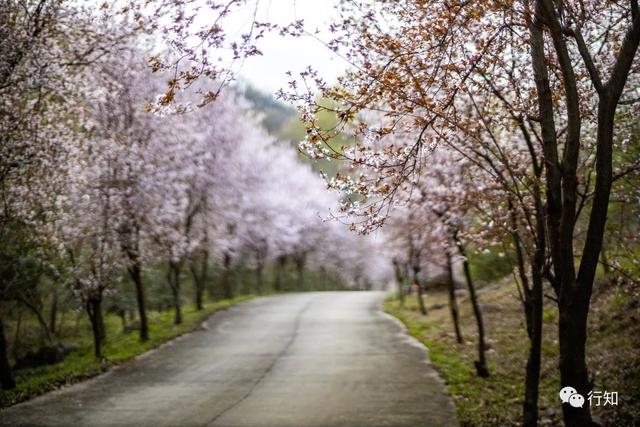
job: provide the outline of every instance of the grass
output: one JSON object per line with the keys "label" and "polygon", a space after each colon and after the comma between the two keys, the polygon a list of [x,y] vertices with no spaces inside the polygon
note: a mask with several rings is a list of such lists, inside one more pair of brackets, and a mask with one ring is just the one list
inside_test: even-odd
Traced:
{"label": "grass", "polygon": [[[78,349],[74,351],[60,363],[29,369],[22,369],[14,372],[18,387],[10,391],[0,391],[0,409],[32,398],[65,385],[77,382],[104,372],[112,366],[126,361],[150,350],[180,335],[197,329],[206,318],[216,312],[253,298],[250,294],[224,301],[206,302],[202,311],[196,311],[192,304],[183,306],[183,324],[173,325],[173,311],[149,312],[149,340],[141,343],[137,331],[123,333],[120,319],[113,315],[105,315],[105,324],[107,331],[107,339],[103,349],[104,360],[97,360],[93,354],[92,337],[87,325],[83,324],[81,328],[75,328],[76,332],[69,342],[78,345]],[[70,326],[66,329],[74,329]]]}
{"label": "grass", "polygon": [[[426,317],[420,314],[415,294],[408,296],[403,308],[393,295],[385,303],[385,310],[403,322],[411,334],[427,346],[430,358],[446,382],[456,405],[458,418],[462,426],[520,426],[524,385],[524,377],[528,346],[522,309],[515,286],[512,281],[506,279],[481,289],[479,293],[487,335],[488,351],[487,356],[491,375],[488,379],[477,378],[473,365],[476,355],[476,326],[466,292],[458,291],[462,332],[465,339],[463,344],[456,343],[445,292],[426,293],[425,301],[428,312]],[[617,407],[607,406],[593,407],[592,411],[596,419],[606,426],[634,426],[640,419],[640,311],[638,291],[629,285],[610,284],[597,286],[593,298],[589,326],[588,363],[594,383],[594,390],[619,391],[620,403]],[[543,317],[543,354],[539,404],[540,426],[562,426],[562,414],[557,394],[559,390],[557,323],[557,311],[551,300],[546,299]]]}

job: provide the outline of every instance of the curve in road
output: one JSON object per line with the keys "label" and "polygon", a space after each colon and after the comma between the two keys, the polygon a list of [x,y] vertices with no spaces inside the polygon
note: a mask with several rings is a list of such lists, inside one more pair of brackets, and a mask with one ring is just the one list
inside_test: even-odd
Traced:
{"label": "curve in road", "polygon": [[151,426],[298,427],[457,426],[454,407],[446,388],[425,356],[425,348],[409,337],[398,322],[381,312],[381,304],[385,296],[383,292],[320,292],[262,297],[213,315],[199,331],[184,336],[94,379],[56,391],[0,412],[0,426]]}

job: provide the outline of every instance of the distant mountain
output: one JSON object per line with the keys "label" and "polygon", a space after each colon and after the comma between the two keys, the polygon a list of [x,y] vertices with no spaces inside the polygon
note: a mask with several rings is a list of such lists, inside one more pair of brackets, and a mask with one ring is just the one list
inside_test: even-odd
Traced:
{"label": "distant mountain", "polygon": [[244,96],[252,105],[254,109],[264,115],[262,123],[265,128],[270,134],[279,138],[283,138],[282,131],[286,124],[294,119],[297,119],[297,111],[292,107],[276,99],[270,94],[261,91],[249,85],[244,85],[241,91]]}
{"label": "distant mountain", "polygon": [[[306,133],[304,125],[300,120],[296,109],[276,99],[273,95],[261,91],[246,83],[242,83],[237,89],[252,106],[255,112],[263,115],[262,124],[269,134],[282,141],[290,143],[293,149],[297,150],[298,143],[305,138]],[[332,177],[343,166],[342,162],[322,160],[314,160],[300,153],[301,160],[311,165],[315,170],[324,172]],[[334,113],[322,112],[317,117],[323,128],[334,128],[338,122]],[[341,146],[348,146],[353,144],[346,135],[338,135],[330,144],[337,150],[341,150]]]}

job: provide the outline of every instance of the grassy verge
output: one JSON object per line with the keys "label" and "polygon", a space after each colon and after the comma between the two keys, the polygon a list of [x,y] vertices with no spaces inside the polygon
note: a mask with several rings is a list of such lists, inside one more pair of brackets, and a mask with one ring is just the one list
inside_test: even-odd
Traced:
{"label": "grassy verge", "polygon": [[[447,303],[447,295],[443,292],[428,293],[425,298],[428,312],[427,317],[420,315],[415,295],[408,296],[403,308],[393,296],[385,302],[385,310],[403,322],[410,333],[428,347],[431,360],[447,383],[456,405],[458,417],[463,426],[505,426],[520,425],[524,385],[524,375],[528,346],[521,305],[517,297],[517,290],[511,281],[506,280],[482,289],[480,296],[487,333],[490,379],[476,377],[473,365],[476,355],[476,328],[467,294],[459,291],[462,330],[465,341],[462,345],[456,343]],[[594,382],[594,390],[619,392],[620,402],[618,406],[592,407],[595,418],[605,426],[632,426],[640,420],[640,332],[638,291],[627,286],[608,285],[597,288],[593,298],[588,347],[589,355],[589,366]],[[539,404],[540,426],[561,426],[561,408],[557,395],[559,388],[557,333],[557,311],[550,300],[545,300],[543,354]]]}
{"label": "grassy verge", "polygon": [[183,324],[173,325],[173,311],[149,312],[149,329],[150,339],[144,343],[139,341],[137,331],[123,333],[120,319],[113,315],[106,315],[105,320],[107,339],[103,352],[106,359],[99,361],[94,357],[90,331],[84,324],[82,328],[75,327],[76,332],[68,342],[78,345],[78,349],[74,351],[62,362],[33,369],[23,369],[15,372],[17,387],[10,391],[0,391],[0,409],[45,393],[64,385],[76,382],[96,375],[116,364],[121,363],[152,349],[182,334],[195,330],[207,317],[216,312],[254,297],[245,295],[229,300],[206,302],[202,311],[197,311],[191,304],[183,306]]}

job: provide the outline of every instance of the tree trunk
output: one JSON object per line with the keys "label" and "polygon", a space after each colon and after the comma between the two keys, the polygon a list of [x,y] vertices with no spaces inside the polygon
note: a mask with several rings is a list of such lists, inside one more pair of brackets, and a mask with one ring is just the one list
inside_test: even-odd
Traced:
{"label": "tree trunk", "polygon": [[121,320],[122,328],[122,332],[126,334],[127,328],[126,310],[119,310],[118,313],[117,313]]}
{"label": "tree trunk", "polygon": [[208,251],[203,251],[200,267],[199,270],[195,260],[191,262],[190,268],[195,288],[195,304],[196,310],[201,311],[204,307],[204,294],[208,273],[208,269],[209,256]]}
{"label": "tree trunk", "polygon": [[[535,10],[530,14],[529,21],[531,57],[537,91],[546,177],[546,218],[550,251],[555,274],[553,284],[558,296],[560,316],[559,328],[561,386],[573,386],[581,394],[586,395],[588,391],[586,364],[584,359],[586,336],[586,311],[584,317],[570,319],[572,306],[574,310],[578,302],[570,302],[572,298],[566,298],[571,288],[576,288],[576,280],[571,278],[573,271],[573,258],[563,260],[562,248],[567,246],[566,236],[573,232],[565,226],[561,233],[560,227],[562,214],[562,169],[558,160],[556,132],[554,119],[553,100],[545,57],[545,49],[542,23],[540,18],[550,21],[545,12],[544,0],[538,0],[535,4]],[[585,405],[581,408],[573,408],[567,404],[562,404],[566,426],[588,426],[592,424],[589,406]],[[598,190],[601,173],[598,171],[591,218],[593,223],[593,211],[606,211],[608,203],[608,193],[604,204],[596,202],[603,195]],[[610,158],[604,160],[599,143],[596,158],[597,165],[610,162]],[[583,292],[572,293],[571,297],[579,298],[584,296]],[[588,231],[585,249],[590,245]],[[542,241],[538,241],[536,245],[541,246]],[[568,197],[573,198],[575,194],[569,194]],[[588,298],[586,307],[588,312]]]}
{"label": "tree trunk", "polygon": [[305,261],[305,257],[304,255],[300,255],[295,257],[296,271],[297,271],[296,286],[298,291],[302,291],[304,288],[304,275]]}
{"label": "tree trunk", "polygon": [[256,278],[256,289],[258,294],[261,295],[263,292],[263,272],[264,266],[259,264],[256,268],[255,270]]}
{"label": "tree trunk", "polygon": [[148,322],[146,312],[146,300],[142,278],[142,269],[140,263],[136,258],[131,266],[130,265],[129,272],[130,276],[134,284],[136,292],[136,298],[140,324],[139,337],[140,341],[147,341],[149,337],[148,326]]}
{"label": "tree trunk", "polygon": [[58,293],[56,289],[54,289],[52,300],[50,313],[49,320],[49,330],[52,334],[56,334],[56,329],[58,306]]}
{"label": "tree trunk", "polygon": [[197,311],[201,311],[204,307],[203,297],[204,293],[204,287],[201,283],[195,282],[195,307]]}
{"label": "tree trunk", "polygon": [[418,275],[420,271],[420,267],[413,265],[413,282],[417,287],[418,292],[417,293],[417,298],[420,311],[423,315],[427,315],[427,312],[423,297],[423,287],[419,279]]}
{"label": "tree trunk", "polygon": [[221,282],[222,287],[225,300],[226,299],[232,299],[234,295],[233,296],[233,291],[230,280],[230,271],[231,257],[229,253],[225,252],[223,259],[223,270]]}
{"label": "tree trunk", "polygon": [[46,341],[50,343],[52,340],[51,332],[49,330],[48,325],[44,317],[43,318],[43,313],[38,309],[34,307],[34,309],[33,310],[37,317],[38,321],[40,325]]}
{"label": "tree trunk", "polygon": [[63,336],[64,334],[63,325],[64,327],[65,321],[64,323],[65,316],[65,312],[64,310],[60,312],[60,318],[58,322],[57,330],[57,334],[60,336]]}
{"label": "tree trunk", "polygon": [[449,303],[456,339],[458,343],[462,343],[463,339],[461,333],[459,323],[459,313],[457,301],[455,293],[455,284],[453,274],[453,268],[451,256],[447,249],[446,253],[448,288],[449,299]]}
{"label": "tree trunk", "polygon": [[[583,300],[574,304],[564,304],[560,307],[559,330],[560,356],[561,385],[574,387],[579,393],[586,397],[592,386],[588,378],[588,372],[586,364],[586,351],[588,303]],[[565,425],[572,427],[592,425],[591,415],[587,404],[584,408],[574,408],[570,405],[564,403],[563,410]]]}
{"label": "tree trunk", "polygon": [[486,350],[484,325],[481,310],[478,301],[474,285],[470,271],[470,268],[465,249],[456,234],[454,238],[459,252],[463,259],[463,269],[465,276],[466,283],[468,288],[474,314],[476,321],[478,332],[478,360],[474,362],[478,376],[483,377],[488,377],[489,373],[486,362],[485,350]]}
{"label": "tree trunk", "polygon": [[8,358],[7,344],[5,336],[4,326],[2,318],[0,316],[0,385],[3,390],[9,390],[15,388],[16,384],[14,379],[12,373]]}
{"label": "tree trunk", "polygon": [[177,325],[182,323],[181,301],[180,298],[180,267],[179,263],[174,262],[170,261],[169,265],[168,278],[172,294],[173,299],[174,311],[174,324]]}
{"label": "tree trunk", "polygon": [[286,264],[286,256],[279,256],[277,259],[276,271],[275,272],[274,291],[278,292],[282,291],[283,287],[283,281],[284,271]]}
{"label": "tree trunk", "polygon": [[14,359],[17,359],[17,357],[20,345],[21,330],[22,324],[22,317],[23,313],[20,309],[17,316],[16,327],[13,340],[12,350],[12,354]]}
{"label": "tree trunk", "polygon": [[88,297],[89,298],[86,303],[86,310],[88,314],[92,328],[94,347],[94,353],[96,358],[101,359],[102,357],[102,344],[106,335],[103,316],[101,302],[102,304],[102,295]]}
{"label": "tree trunk", "polygon": [[51,334],[47,323],[45,320],[41,311],[37,306],[31,303],[28,299],[24,298],[19,298],[19,301],[32,311],[35,315],[41,328],[42,333],[46,341],[50,343],[52,340]]}
{"label": "tree trunk", "polygon": [[404,306],[404,282],[405,278],[402,272],[402,268],[398,260],[394,259],[393,261],[395,277],[398,290],[397,289],[397,294],[399,302],[400,302],[401,306]]}
{"label": "tree trunk", "polygon": [[147,341],[149,337],[148,322],[146,311],[146,299],[142,275],[142,263],[140,257],[140,227],[136,220],[131,223],[131,228],[127,227],[121,230],[121,247],[128,258],[129,264],[127,269],[130,276],[135,287],[137,307],[140,321],[139,337],[140,341]]}
{"label": "tree trunk", "polygon": [[[536,427],[538,422],[538,404],[542,341],[543,287],[543,272],[546,253],[546,234],[544,212],[544,206],[542,201],[541,190],[538,184],[534,183],[534,193],[536,226],[535,251],[531,263],[532,289],[525,288],[525,305],[528,335],[530,342],[530,349],[526,367],[525,386],[525,397],[523,405],[523,423],[525,427]],[[521,244],[517,232],[517,225],[514,214],[513,218],[516,243]],[[539,168],[535,175],[540,176]],[[523,276],[526,281],[526,275],[523,271]]]}
{"label": "tree trunk", "polygon": [[542,271],[545,253],[545,229],[543,207],[540,196],[539,186],[534,184],[534,197],[536,204],[536,244],[535,254],[531,264],[531,272],[533,284],[533,288],[530,287],[523,255],[521,239],[518,230],[517,218],[511,202],[509,207],[511,211],[512,233],[518,261],[518,270],[522,285],[522,292],[521,297],[524,308],[527,334],[530,342],[525,374],[525,393],[523,405],[523,427],[536,427],[538,423],[538,402],[541,354],[543,293],[542,280]]}
{"label": "tree trunk", "polygon": [[533,427],[537,426],[538,420],[538,406],[539,384],[541,360],[542,336],[543,291],[542,266],[534,261],[532,268],[532,288],[528,294],[525,305],[525,309],[529,313],[526,317],[528,322],[527,327],[529,334],[530,346],[529,353],[526,365],[525,388],[525,397],[523,405],[523,427]]}
{"label": "tree trunk", "polygon": [[[587,321],[591,296],[598,260],[602,249],[612,182],[613,137],[615,113],[640,43],[640,16],[637,2],[631,2],[632,16],[631,22],[626,32],[608,80],[599,91],[598,120],[596,143],[596,179],[593,194],[593,202],[579,269],[575,282],[563,283],[559,299],[560,322],[559,327],[561,385],[575,387],[579,393],[586,395],[590,389],[585,357],[586,353]],[[564,420],[567,426],[581,426],[593,424],[588,404],[583,408],[574,408],[569,405],[563,405]]]}
{"label": "tree trunk", "polygon": [[174,324],[177,325],[182,323],[182,317],[180,297],[180,292],[178,288],[174,287],[172,289],[172,293],[174,309]]}

